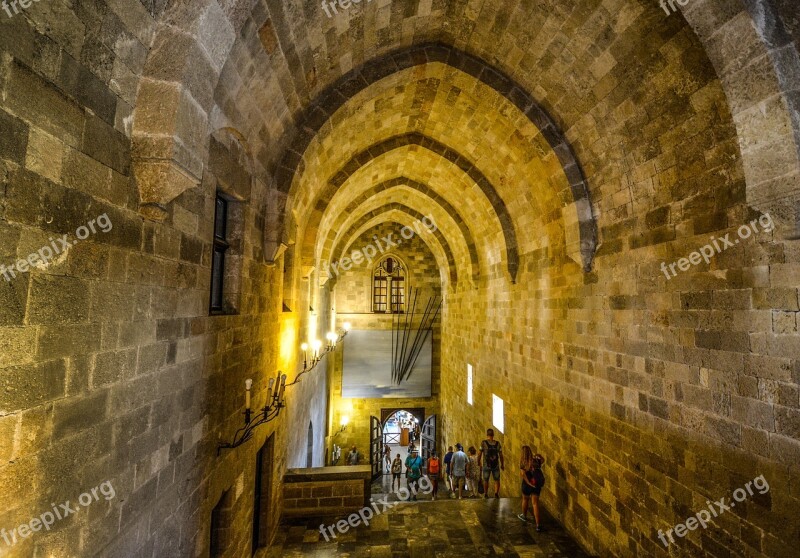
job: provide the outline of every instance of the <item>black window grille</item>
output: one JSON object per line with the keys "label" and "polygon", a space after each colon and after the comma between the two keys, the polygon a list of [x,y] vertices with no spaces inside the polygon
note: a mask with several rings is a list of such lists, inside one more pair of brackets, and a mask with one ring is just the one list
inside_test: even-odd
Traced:
{"label": "black window grille", "polygon": [[229,247],[227,236],[227,222],[228,202],[218,194],[216,198],[215,209],[214,232],[212,255],[210,306],[210,313],[217,314],[224,312],[224,288],[225,266],[225,254]]}
{"label": "black window grille", "polygon": [[387,257],[377,266],[373,275],[373,313],[403,313],[405,309],[405,271],[398,261],[391,257]]}

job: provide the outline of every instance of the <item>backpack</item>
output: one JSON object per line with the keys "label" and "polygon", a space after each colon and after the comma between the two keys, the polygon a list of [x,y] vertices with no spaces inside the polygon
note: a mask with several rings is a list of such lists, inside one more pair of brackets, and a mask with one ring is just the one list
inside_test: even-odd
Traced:
{"label": "backpack", "polygon": [[440,463],[438,458],[430,458],[428,468],[428,472],[432,474],[436,474],[439,472],[440,468]]}
{"label": "backpack", "polygon": [[498,448],[500,443],[495,440],[493,444],[486,440],[485,439],[484,443],[486,447],[486,467],[490,469],[496,469],[499,465],[499,453]]}

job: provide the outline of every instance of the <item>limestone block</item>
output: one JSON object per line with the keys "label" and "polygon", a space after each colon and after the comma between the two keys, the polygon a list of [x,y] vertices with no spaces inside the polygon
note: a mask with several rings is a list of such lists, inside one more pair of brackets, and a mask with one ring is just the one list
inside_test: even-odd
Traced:
{"label": "limestone block", "polygon": [[50,37],[74,58],[79,59],[85,39],[86,27],[84,23],[73,10],[71,5],[59,2],[40,2],[33,3],[25,12],[26,16],[30,18],[37,31]]}
{"label": "limestone block", "polygon": [[138,40],[143,45],[149,46],[153,38],[157,26],[153,17],[147,10],[142,3],[128,0],[108,0],[108,4],[111,9],[124,24],[126,30],[133,34]]}
{"label": "limestone block", "polygon": [[69,145],[78,148],[82,139],[84,123],[84,112],[77,104],[68,98],[52,84],[47,82],[18,63],[13,63],[9,71],[5,102],[5,106],[16,115],[24,120],[35,124],[51,135]]}
{"label": "limestone block", "polygon": [[32,363],[35,353],[35,347],[36,333],[35,328],[26,327],[22,328],[4,328],[0,328],[0,368]]}
{"label": "limestone block", "polygon": [[4,414],[33,407],[42,403],[63,397],[65,389],[66,368],[63,360],[50,360],[42,363],[17,366],[4,369],[0,386],[0,410]]}
{"label": "limestone block", "polygon": [[25,163],[26,168],[52,181],[56,182],[60,180],[61,176],[65,147],[62,142],[37,128],[32,128],[30,133]]}
{"label": "limestone block", "polygon": [[[33,137],[28,138],[28,126],[20,119],[16,118],[4,111],[0,111],[0,128],[4,131],[0,138],[0,158],[10,160],[20,164],[25,161],[27,144],[33,141]],[[31,136],[33,136],[35,129],[31,129]]]}
{"label": "limestone block", "polygon": [[89,309],[89,285],[84,281],[71,277],[44,275],[33,273],[30,287],[28,309],[26,320],[28,324],[61,324],[83,322],[88,321]]}

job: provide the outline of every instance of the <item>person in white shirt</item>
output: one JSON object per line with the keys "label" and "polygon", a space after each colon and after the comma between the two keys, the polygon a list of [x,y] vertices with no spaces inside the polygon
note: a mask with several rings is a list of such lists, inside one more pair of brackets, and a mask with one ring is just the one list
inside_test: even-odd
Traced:
{"label": "person in white shirt", "polygon": [[456,451],[453,455],[451,464],[454,487],[454,493],[457,486],[457,498],[462,500],[462,493],[466,479],[468,459],[467,455],[464,453],[462,444],[458,443],[456,446]]}

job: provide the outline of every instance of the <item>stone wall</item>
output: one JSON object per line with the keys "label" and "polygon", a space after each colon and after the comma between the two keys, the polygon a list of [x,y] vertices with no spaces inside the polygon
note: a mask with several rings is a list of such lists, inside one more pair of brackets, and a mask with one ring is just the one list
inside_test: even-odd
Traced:
{"label": "stone wall", "polygon": [[[274,433],[273,485],[287,467],[304,461],[308,423],[314,423],[314,461],[323,454],[324,416],[336,425],[341,409],[321,409],[337,372],[321,367],[287,392],[288,410],[241,448],[216,456],[216,443],[230,439],[242,422],[244,379],[254,379],[254,407],[264,403],[267,379],[278,371],[297,372],[297,347],[314,317],[321,337],[331,304],[312,271],[314,234],[326,201],[343,224],[402,201],[421,213],[435,203],[444,233],[430,249],[459,280],[441,321],[442,371],[430,400],[400,402],[443,411],[448,439],[480,439],[490,420],[490,393],[505,397],[509,418],[504,436],[511,464],[526,440],[548,456],[546,503],[587,546],[602,554],[663,556],[656,534],[762,472],[773,489],[720,517],[712,529],[691,532],[672,553],[724,555],[742,548],[751,556],[784,556],[796,548],[798,488],[798,250],[794,241],[798,197],[797,24],[793,0],[747,3],[698,0],[666,17],[657,4],[638,0],[508,2],[363,2],[342,19],[325,18],[317,4],[260,0],[174,2],[40,0],[12,16],[0,11],[0,251],[0,465],[0,528],[14,528],[48,507],[110,480],[116,495],[46,532],[36,532],[7,551],[11,555],[205,556],[211,510],[225,492],[225,516],[233,525],[224,555],[241,556],[249,550],[255,451]],[[600,243],[593,272],[583,273],[561,248],[570,234],[562,210],[571,198],[565,172],[550,148],[553,127],[563,130],[586,176]],[[208,316],[213,195],[218,188],[232,200],[233,233],[226,297],[231,315]],[[691,251],[759,216],[772,209],[787,235],[759,235],[674,278],[663,277],[659,264],[686,258]],[[403,69],[374,82],[375,70],[397,65],[391,56],[333,90],[325,89],[361,63],[423,40],[459,46],[492,65],[476,71],[458,55],[417,65],[420,55],[398,57]],[[365,419],[386,402],[374,399],[357,408],[345,440],[365,444]],[[113,225],[61,250],[56,240],[103,216]],[[521,110],[526,92],[554,118],[546,136]],[[411,143],[389,152],[368,149],[410,133],[430,135],[439,152]],[[342,169],[358,170],[337,199],[317,196]],[[476,406],[463,403],[466,361],[476,365]],[[493,208],[466,169],[496,188]],[[278,520],[283,492],[274,489],[269,520]],[[495,69],[517,83],[506,98],[491,85],[508,84]],[[513,232],[520,260],[507,259]],[[281,157],[304,172],[288,177]],[[290,243],[288,269],[276,255]],[[303,154],[284,149],[307,140]],[[515,285],[506,276],[519,265]]]}
{"label": "stone wall", "polygon": [[[96,232],[54,255],[47,265],[32,258],[33,268],[0,281],[0,433],[0,527],[12,529],[48,509],[51,502],[75,501],[81,493],[110,480],[116,495],[62,521],[53,530],[37,532],[4,551],[8,555],[202,556],[208,553],[210,513],[224,491],[231,491],[227,520],[249,528],[233,529],[225,556],[241,556],[250,549],[255,453],[270,433],[276,432],[273,482],[276,487],[291,453],[305,452],[306,440],[291,436],[286,413],[237,450],[216,454],[217,442],[229,440],[243,423],[244,379],[254,379],[254,408],[264,403],[267,381],[280,367],[294,377],[296,350],[281,348],[281,332],[297,329],[298,316],[280,313],[282,269],[265,265],[263,243],[267,187],[253,175],[251,155],[237,138],[222,133],[212,141],[211,158],[198,185],[183,192],[161,209],[160,220],[145,220],[139,212],[141,197],[132,175],[131,112],[158,15],[136,2],[85,3],[40,2],[13,18],[0,17],[0,44],[3,54],[0,72],[0,238],[0,263],[9,266],[68,234],[75,241],[80,227],[94,220]],[[219,189],[230,198],[231,246],[226,294],[232,315],[209,316],[210,260],[215,191]],[[294,387],[286,396],[298,419],[307,425],[315,392],[326,385],[319,380]],[[269,520],[274,526],[279,517],[281,493],[274,489]],[[98,217],[105,215],[113,226],[106,233],[100,229]],[[316,454],[321,460],[324,436],[318,436]],[[204,141],[209,142],[209,131],[197,128]]]}
{"label": "stone wall", "polygon": [[[585,274],[564,259],[552,266],[542,254],[526,254],[517,286],[497,280],[484,289],[451,296],[443,317],[442,412],[448,418],[445,435],[481,438],[492,420],[491,395],[505,399],[505,431],[499,438],[505,446],[507,465],[501,494],[514,497],[519,490],[515,469],[524,443],[546,456],[543,503],[586,546],[597,553],[622,556],[711,555],[792,556],[798,535],[798,402],[797,336],[791,323],[798,310],[795,243],[775,241],[771,233],[761,233],[718,256],[711,266],[694,267],[680,277],[667,280],[659,268],[663,254],[687,254],[715,236],[736,235],[738,224],[754,215],[735,205],[721,229],[700,228],[705,219],[697,216],[693,235],[664,244],[641,247],[637,226],[645,233],[646,223],[632,222],[633,232],[621,236],[622,253],[598,256],[594,272]],[[756,494],[714,520],[708,529],[696,529],[666,549],[657,536],[708,506],[705,502],[727,497],[761,474],[771,486],[769,492]],[[474,407],[465,403],[466,363],[474,364]],[[691,229],[691,224],[676,217],[668,225],[676,231]]]}

